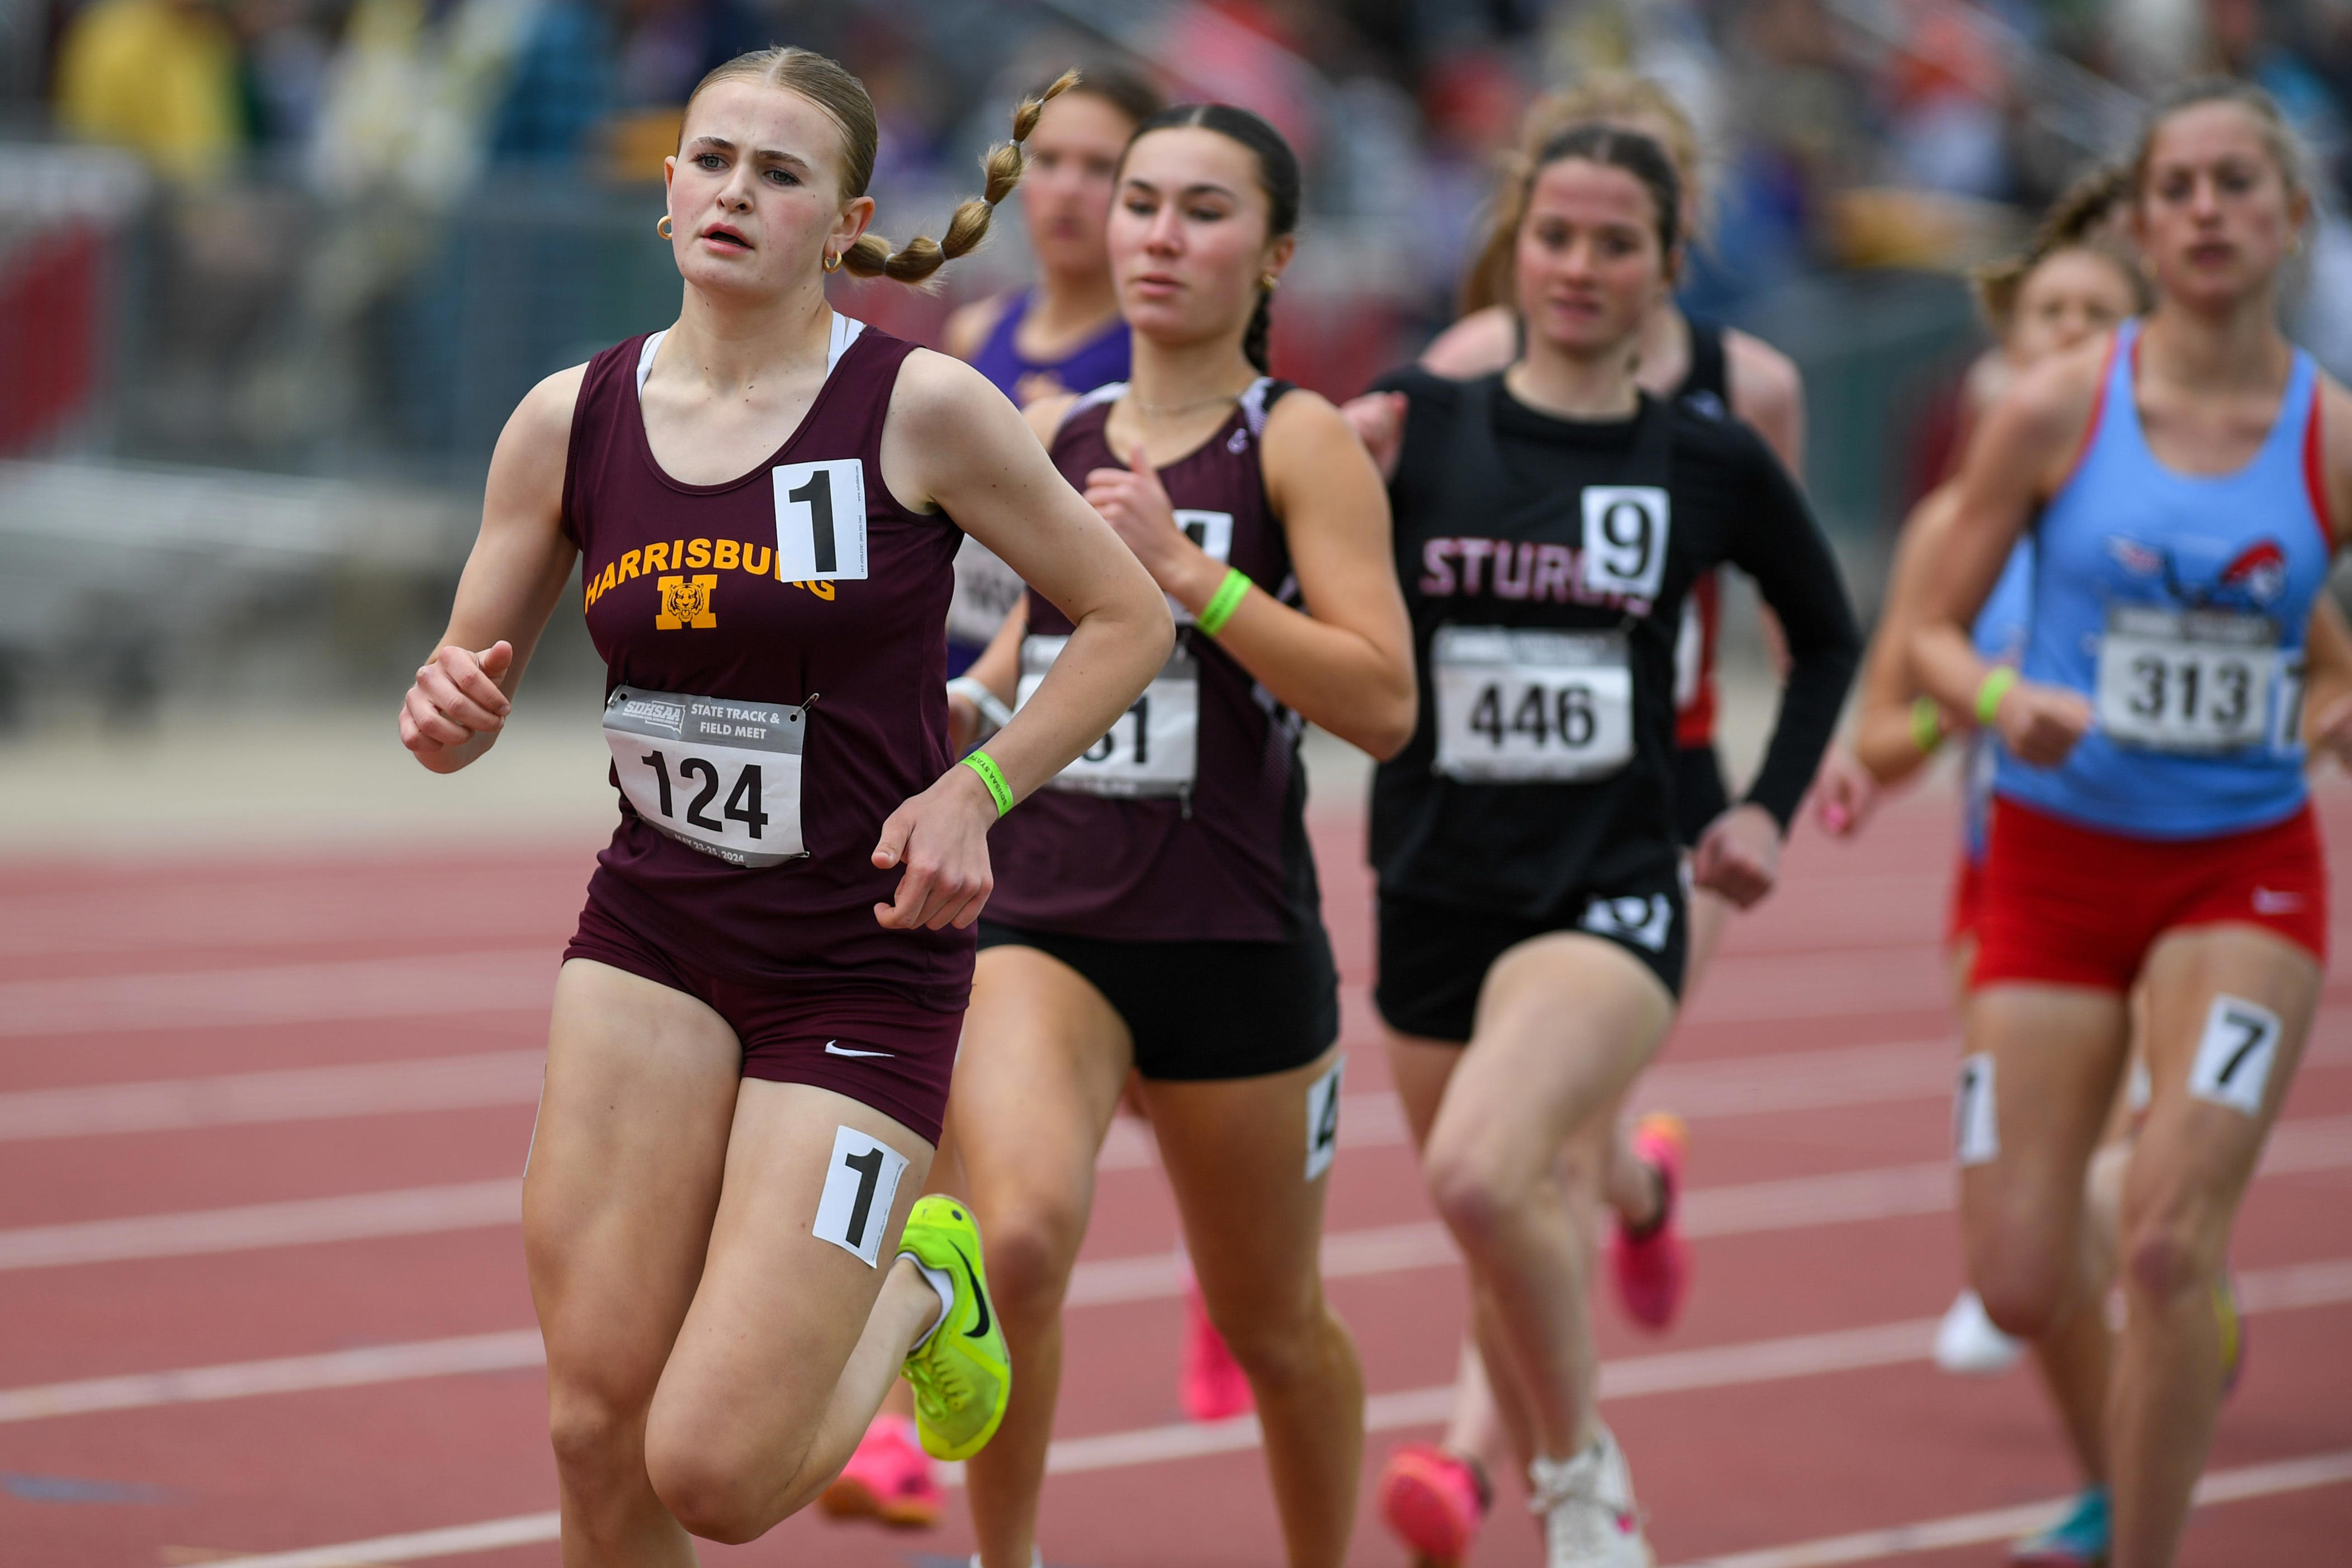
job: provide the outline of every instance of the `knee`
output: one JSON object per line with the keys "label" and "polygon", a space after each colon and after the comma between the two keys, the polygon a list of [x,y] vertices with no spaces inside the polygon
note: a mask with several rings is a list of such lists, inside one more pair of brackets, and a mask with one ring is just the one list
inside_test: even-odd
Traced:
{"label": "knee", "polygon": [[1332,1335],[1343,1333],[1317,1292],[1309,1291],[1306,1299],[1280,1309],[1254,1312],[1245,1321],[1234,1321],[1234,1314],[1211,1314],[1233,1357],[1255,1386],[1276,1389],[1309,1384],[1321,1375],[1329,1360]]}
{"label": "knee", "polygon": [[625,1477],[643,1463],[646,1403],[604,1387],[551,1378],[550,1414],[551,1444],[559,1468],[573,1485],[593,1485],[602,1476]]}
{"label": "knee", "polygon": [[688,1439],[666,1432],[658,1420],[647,1431],[645,1458],[646,1473],[656,1497],[685,1530],[700,1538],[728,1544],[740,1544],[757,1539],[774,1522],[773,1490],[778,1478],[772,1468],[762,1477],[748,1455],[732,1455],[723,1442]]}
{"label": "knee", "polygon": [[2152,1218],[2131,1226],[2124,1238],[2122,1275],[2127,1292],[2160,1312],[2209,1289],[2219,1266],[2220,1246],[2193,1224],[2176,1217]]}
{"label": "knee", "polygon": [[2038,1340],[2058,1326],[2069,1306],[2075,1273],[2062,1251],[2046,1238],[2028,1235],[2009,1237],[1976,1259],[1971,1282],[1992,1322],[2005,1333],[2021,1340]]}
{"label": "knee", "polygon": [[1433,1143],[1425,1161],[1425,1181],[1433,1203],[1460,1244],[1474,1254],[1495,1246],[1537,1197],[1546,1181],[1558,1179],[1558,1167],[1539,1168],[1531,1172],[1517,1171],[1488,1149]]}
{"label": "knee", "polygon": [[984,1260],[992,1298],[1007,1323],[1026,1327],[1059,1310],[1083,1235],[1085,1218],[1077,1207],[1048,1199],[1031,1199],[1004,1205],[984,1222]]}

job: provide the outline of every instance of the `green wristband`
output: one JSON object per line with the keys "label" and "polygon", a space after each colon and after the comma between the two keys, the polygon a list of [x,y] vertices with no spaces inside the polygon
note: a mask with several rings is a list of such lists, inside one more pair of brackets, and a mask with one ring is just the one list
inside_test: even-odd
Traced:
{"label": "green wristband", "polygon": [[1012,792],[999,768],[984,750],[975,750],[961,759],[961,764],[974,771],[983,781],[997,809],[1000,818],[1011,810],[1014,802]]}
{"label": "green wristband", "polygon": [[1921,695],[1915,699],[1910,711],[1911,731],[1915,744],[1923,756],[1932,755],[1938,747],[1944,736],[1940,706],[1931,697]]}
{"label": "green wristband", "polygon": [[1195,624],[1204,633],[1213,637],[1219,634],[1230,620],[1251,586],[1251,578],[1238,568],[1231,568],[1214,593],[1195,617]]}
{"label": "green wristband", "polygon": [[1974,706],[1976,716],[1980,726],[1987,727],[1994,727],[1999,706],[2003,696],[2019,683],[2020,675],[2015,668],[2004,665],[1994,670],[1987,675],[1977,695]]}

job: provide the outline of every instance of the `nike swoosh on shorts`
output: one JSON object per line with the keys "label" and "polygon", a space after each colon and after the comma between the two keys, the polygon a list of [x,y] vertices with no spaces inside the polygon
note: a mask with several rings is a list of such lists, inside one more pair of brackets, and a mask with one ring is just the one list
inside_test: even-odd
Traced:
{"label": "nike swoosh on shorts", "polygon": [[839,1047],[835,1041],[829,1040],[824,1048],[825,1053],[838,1056],[864,1058],[892,1057],[895,1053],[886,1051],[859,1050]]}
{"label": "nike swoosh on shorts", "polygon": [[2252,891],[2252,901],[2254,911],[2261,915],[2278,915],[2295,912],[2305,906],[2302,894],[2291,892],[2279,892],[2258,886]]}

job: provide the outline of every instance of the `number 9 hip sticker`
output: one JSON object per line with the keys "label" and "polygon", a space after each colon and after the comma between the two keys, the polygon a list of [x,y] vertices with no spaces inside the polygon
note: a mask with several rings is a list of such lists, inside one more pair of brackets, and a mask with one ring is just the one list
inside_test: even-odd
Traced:
{"label": "number 9 hip sticker", "polygon": [[845,1125],[838,1127],[824,1183],[812,1229],[817,1239],[843,1248],[871,1267],[877,1266],[878,1249],[887,1228],[897,1188],[909,1162],[883,1142]]}
{"label": "number 9 hip sticker", "polygon": [[2223,994],[2213,998],[2189,1076],[2189,1086],[2193,1096],[2255,1116],[2260,1113],[2268,1080],[2283,1031],[2278,1015],[2253,1002]]}
{"label": "number 9 hip sticker", "polygon": [[1594,593],[1625,598],[1655,599],[1661,589],[1666,557],[1670,518],[1669,494],[1662,487],[1647,486],[1588,486],[1581,492],[1582,530],[1580,559],[1581,587]]}

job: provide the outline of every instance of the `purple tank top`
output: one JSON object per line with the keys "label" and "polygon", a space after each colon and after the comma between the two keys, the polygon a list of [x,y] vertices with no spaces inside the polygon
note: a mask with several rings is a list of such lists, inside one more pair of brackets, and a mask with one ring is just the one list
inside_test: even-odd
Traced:
{"label": "purple tank top", "polygon": [[[875,869],[869,857],[885,818],[949,767],[942,628],[961,532],[946,516],[907,511],[883,484],[878,449],[897,376],[914,345],[836,316],[832,368],[807,414],[781,449],[740,478],[720,485],[685,485],[662,472],[650,450],[638,396],[656,340],[636,337],[591,361],[574,409],[563,495],[562,530],[580,548],[589,632],[608,667],[606,728],[622,817],[591,881],[590,896],[727,977],[886,985],[929,1007],[960,1009],[968,996],[975,939],[970,932],[884,930],[871,906],[891,898],[899,873]],[[779,787],[795,774],[796,839]]]}
{"label": "purple tank top", "polygon": [[[1296,941],[1319,922],[1319,897],[1304,822],[1305,779],[1297,752],[1301,723],[1181,612],[1177,653],[1163,681],[1181,672],[1196,685],[1197,733],[1191,782],[1158,794],[1126,799],[1053,786],[1035,792],[992,831],[992,857],[997,881],[987,915],[1010,925],[1121,941]],[[1159,471],[1182,527],[1205,549],[1287,603],[1298,602],[1285,535],[1265,497],[1258,451],[1269,408],[1288,385],[1263,379],[1247,390],[1233,417],[1197,450]],[[1056,433],[1050,453],[1060,472],[1080,488],[1091,469],[1123,465],[1103,434],[1110,405],[1124,388],[1112,383],[1080,400]],[[1067,636],[1073,624],[1041,595],[1031,592],[1024,676],[1041,641]],[[1147,730],[1147,716],[1132,709],[1097,750],[1133,746]]]}
{"label": "purple tank top", "polygon": [[1018,405],[1064,392],[1087,392],[1108,383],[1124,382],[1130,372],[1130,334],[1124,320],[1114,320],[1098,335],[1058,361],[1041,362],[1027,360],[1017,349],[1015,339],[1032,301],[1032,291],[1023,289],[1009,299],[987,339],[971,363]]}

